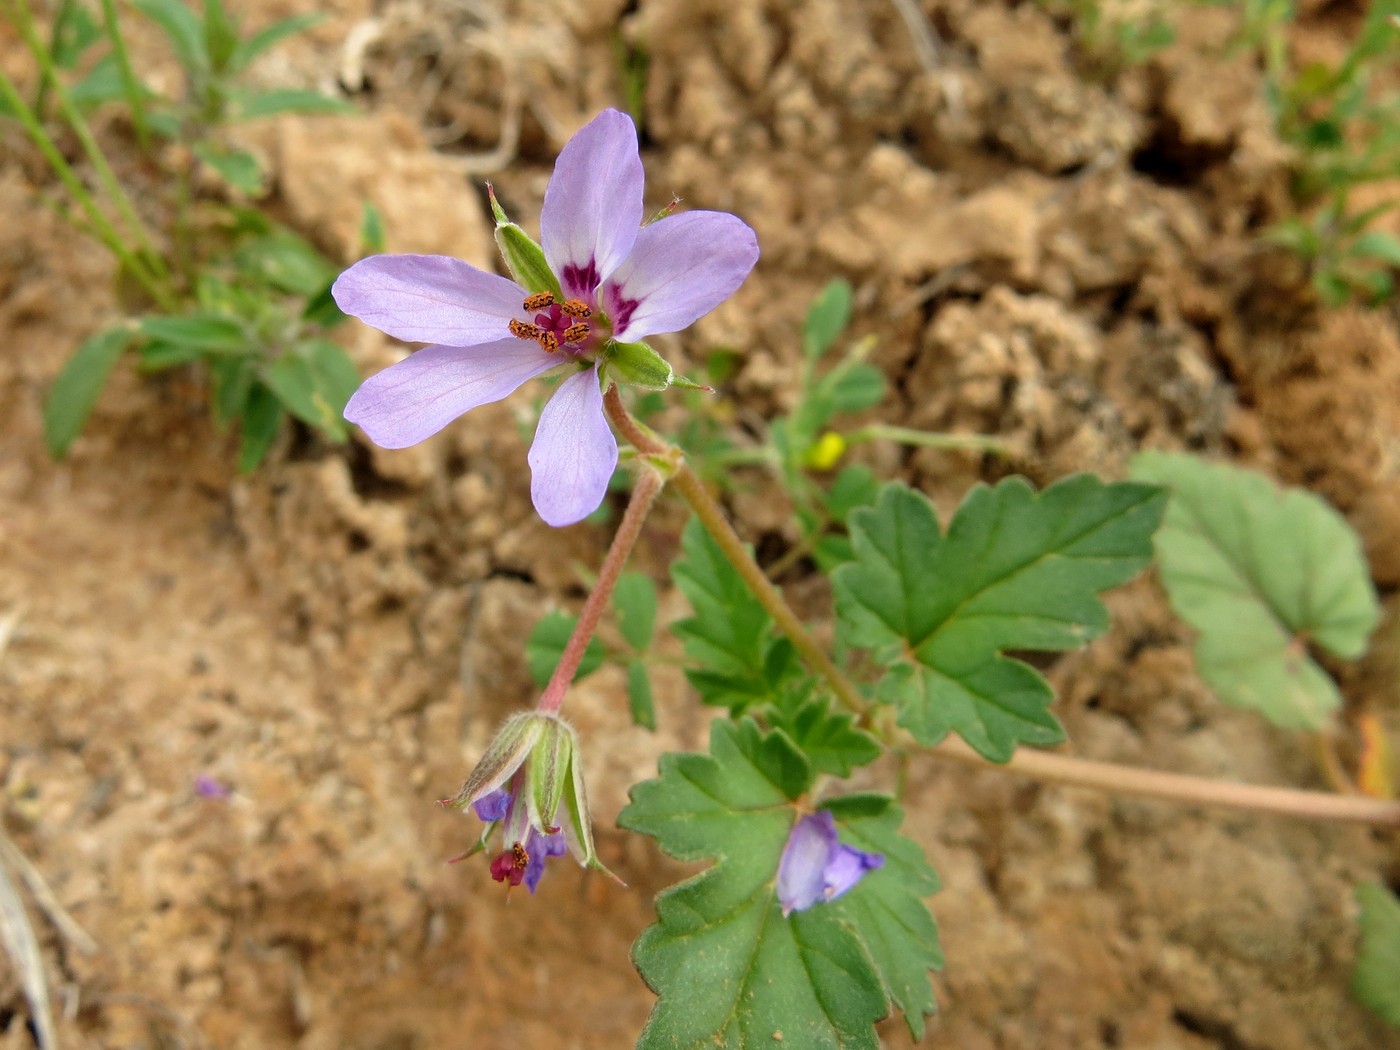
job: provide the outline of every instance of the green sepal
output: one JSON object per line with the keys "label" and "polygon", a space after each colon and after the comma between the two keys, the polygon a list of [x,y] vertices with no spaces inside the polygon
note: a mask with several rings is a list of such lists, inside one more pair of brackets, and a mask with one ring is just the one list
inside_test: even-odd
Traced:
{"label": "green sepal", "polygon": [[545,829],[553,824],[565,794],[566,786],[574,779],[576,744],[576,737],[572,728],[557,717],[538,715],[541,726],[540,736],[530,753],[526,775],[526,793],[532,824]]}
{"label": "green sepal", "polygon": [[675,381],[672,367],[649,345],[641,342],[629,343],[609,341],[603,349],[603,358],[611,375],[617,382],[656,391],[667,389]]}
{"label": "green sepal", "polygon": [[550,292],[561,302],[564,297],[560,283],[550,268],[541,246],[518,225],[511,222],[497,200],[493,190],[488,186],[489,201],[496,224],[494,235],[498,247],[515,282],[530,293]]}
{"label": "green sepal", "polygon": [[518,713],[508,719],[456,795],[443,801],[443,805],[458,809],[463,809],[503,783],[525,760],[544,731],[544,723],[552,717],[531,711]]}

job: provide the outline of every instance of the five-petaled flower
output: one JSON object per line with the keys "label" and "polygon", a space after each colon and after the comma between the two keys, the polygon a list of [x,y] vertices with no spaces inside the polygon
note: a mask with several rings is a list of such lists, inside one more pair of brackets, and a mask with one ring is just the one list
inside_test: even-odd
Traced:
{"label": "five-petaled flower", "polygon": [[607,871],[596,856],[574,730],[556,715],[534,711],[517,714],[507,721],[456,796],[441,803],[460,810],[470,806],[487,825],[478,844],[459,860],[483,848],[494,828],[502,828],[501,850],[494,855],[489,866],[492,878],[510,888],[524,883],[533,894],[542,876],[547,858],[571,852],[581,865]]}
{"label": "five-petaled flower", "polygon": [[883,854],[868,852],[840,843],[832,814],[825,809],[801,817],[795,824],[782,853],[777,876],[777,895],[784,916],[836,898],[853,888],[868,872],[883,866]]}
{"label": "five-petaled flower", "polygon": [[400,340],[433,343],[367,380],[350,399],[344,415],[383,448],[401,448],[423,441],[469,409],[504,398],[527,380],[564,364],[571,368],[543,410],[529,457],[532,501],[543,519],[555,527],[574,523],[599,507],[619,454],[603,411],[603,393],[610,381],[604,363],[610,346],[635,344],[649,336],[681,330],[731,296],[758,260],[754,231],[733,215],[705,210],[672,215],[643,226],[643,172],[634,124],[625,114],[609,108],[581,129],[562,149],[545,193],[540,225],[547,280],[532,288],[442,255],[377,255],[354,264],[337,279],[332,292],[342,310]]}

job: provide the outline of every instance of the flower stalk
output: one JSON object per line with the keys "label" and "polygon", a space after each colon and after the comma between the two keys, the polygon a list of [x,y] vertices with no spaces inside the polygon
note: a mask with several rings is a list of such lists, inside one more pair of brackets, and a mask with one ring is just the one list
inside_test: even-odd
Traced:
{"label": "flower stalk", "polygon": [[[556,714],[561,706],[627,560],[639,537],[645,520],[667,480],[660,467],[648,463],[637,480],[630,501],[600,569],[598,577],[579,615],[579,619],[551,678],[537,703],[537,711]],[[609,396],[615,396],[616,387],[611,387]]]}

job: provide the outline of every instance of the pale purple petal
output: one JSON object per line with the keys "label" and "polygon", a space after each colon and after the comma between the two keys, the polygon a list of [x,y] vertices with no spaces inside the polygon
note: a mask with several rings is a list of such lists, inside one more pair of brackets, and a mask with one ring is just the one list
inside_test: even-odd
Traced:
{"label": "pale purple petal", "polygon": [[618,446],[605,417],[597,367],[576,373],[564,380],[544,408],[528,458],[532,473],[531,493],[535,508],[546,523],[557,527],[575,523],[594,511],[601,504],[618,459]]}
{"label": "pale purple petal", "polygon": [[400,340],[464,347],[495,341],[508,334],[507,325],[512,318],[525,318],[522,305],[527,293],[510,280],[449,257],[433,255],[373,255],[352,265],[337,278],[331,290],[339,309]]}
{"label": "pale purple petal", "polygon": [[884,855],[862,851],[839,842],[833,816],[828,810],[818,810],[801,818],[793,827],[780,859],[776,888],[783,915],[803,910],[819,902],[835,899],[854,887],[869,871],[877,869],[884,864]]}
{"label": "pale purple petal", "polygon": [[626,343],[652,335],[682,330],[725,300],[740,286],[760,255],[754,231],[738,218],[726,213],[699,211],[670,216],[640,230],[631,251],[599,293],[599,304],[613,323],[615,338]]}
{"label": "pale purple petal", "polygon": [[544,872],[546,858],[554,856],[562,856],[567,849],[563,834],[556,832],[545,836],[532,827],[524,845],[528,855],[526,870],[523,880],[529,890],[533,894]]}
{"label": "pale purple petal", "polygon": [[827,900],[835,899],[852,888],[870,871],[880,868],[884,862],[883,854],[866,852],[845,844],[839,844],[828,860],[823,872],[823,882],[822,897]]}
{"label": "pale purple petal", "polygon": [[512,796],[508,790],[499,787],[471,804],[478,818],[488,823],[504,819],[508,811]]}
{"label": "pale purple petal", "polygon": [[561,151],[545,193],[541,214],[541,243],[552,271],[560,278],[566,294],[590,297],[597,286],[623,261],[637,236],[643,214],[643,169],[638,150],[636,130],[629,116],[615,109],[606,109],[576,133]]}
{"label": "pale purple petal", "polygon": [[431,346],[412,353],[409,357],[368,378],[350,398],[343,417],[362,427],[371,440],[383,448],[402,448],[421,442],[470,409],[504,398],[529,379],[562,363],[559,354],[549,354],[534,342],[512,338],[473,347]]}
{"label": "pale purple petal", "polygon": [[824,888],[824,870],[831,853],[837,843],[837,834],[831,814],[823,809],[800,818],[793,827],[782,854],[777,875],[777,896],[784,915],[810,907],[820,899]]}

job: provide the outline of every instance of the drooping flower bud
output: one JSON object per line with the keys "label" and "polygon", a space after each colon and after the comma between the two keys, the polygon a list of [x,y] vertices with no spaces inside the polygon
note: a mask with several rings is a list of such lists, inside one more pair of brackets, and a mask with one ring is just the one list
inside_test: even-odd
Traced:
{"label": "drooping flower bud", "polygon": [[866,852],[840,843],[832,814],[826,810],[818,810],[799,819],[794,826],[782,853],[777,876],[777,895],[784,916],[836,898],[853,888],[868,872],[880,868],[884,862],[883,854]]}
{"label": "drooping flower bud", "polygon": [[596,856],[575,730],[555,714],[532,711],[519,713],[508,719],[456,796],[441,801],[443,805],[459,809],[470,807],[490,826],[483,835],[482,843],[497,824],[502,828],[502,850],[491,860],[491,877],[513,887],[523,883],[533,893],[544,870],[545,858],[571,852],[582,866],[597,868],[611,874]]}

